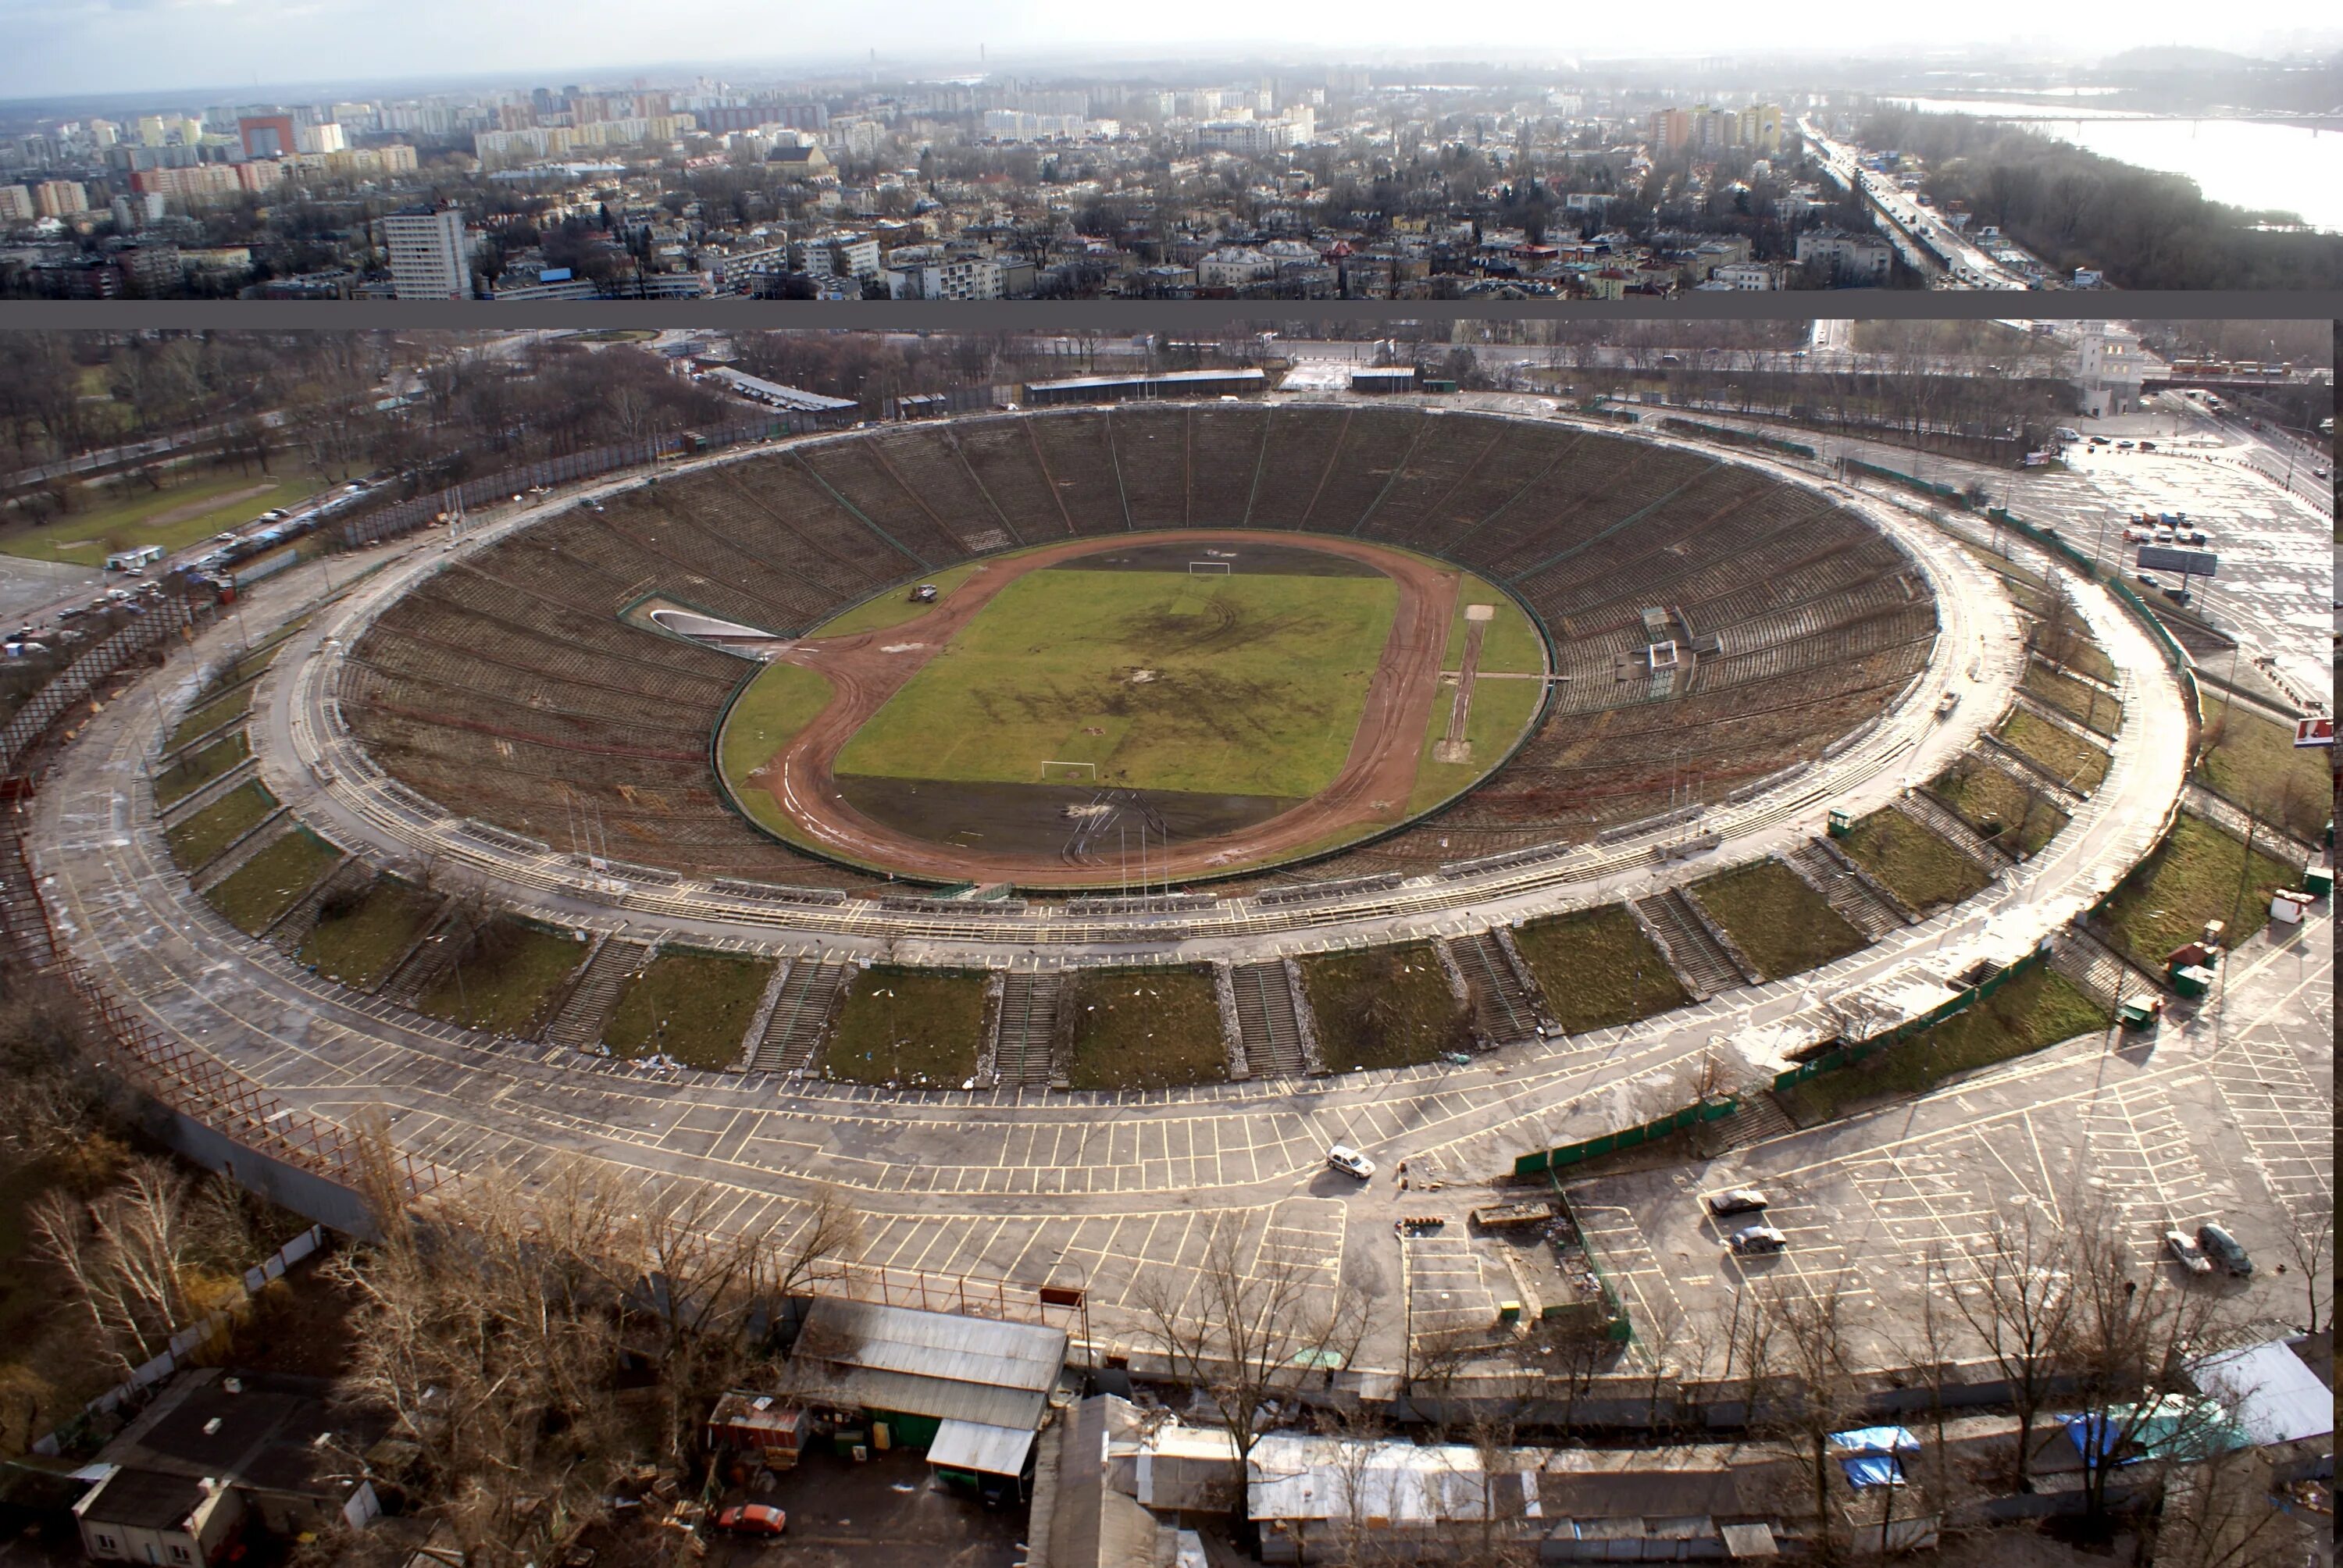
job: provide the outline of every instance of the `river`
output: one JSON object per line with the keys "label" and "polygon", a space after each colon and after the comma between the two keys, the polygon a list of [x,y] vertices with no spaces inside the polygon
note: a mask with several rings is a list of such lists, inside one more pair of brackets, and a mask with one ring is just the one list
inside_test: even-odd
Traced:
{"label": "river", "polygon": [[2113,110],[2050,108],[2040,104],[1996,100],[1896,97],[1882,100],[1921,110],[2026,122],[2033,128],[2113,159],[2191,177],[2208,198],[2249,209],[2290,211],[2322,231],[2343,232],[2343,133],[2277,123],[2216,119],[2137,119]]}

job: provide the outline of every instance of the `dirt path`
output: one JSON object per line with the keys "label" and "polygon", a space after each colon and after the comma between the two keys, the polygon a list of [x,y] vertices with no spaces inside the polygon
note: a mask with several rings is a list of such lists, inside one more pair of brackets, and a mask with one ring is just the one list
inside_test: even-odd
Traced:
{"label": "dirt path", "polygon": [[[1061,858],[990,854],[917,839],[870,820],[841,799],[833,770],[836,756],[855,732],[1011,583],[1029,572],[1085,555],[1129,547],[1128,537],[1080,538],[983,565],[935,610],[882,630],[799,640],[783,660],[822,671],[837,690],[832,701],[765,766],[761,780],[778,804],[818,846],[846,859],[937,880],[1008,881],[1039,889],[1106,885],[1111,863],[1101,858],[1071,866]],[[1173,881],[1278,860],[1361,826],[1399,821],[1413,784],[1460,581],[1454,570],[1358,540],[1310,535],[1307,547],[1374,567],[1395,581],[1399,592],[1392,628],[1370,681],[1361,719],[1344,763],[1326,789],[1285,812],[1239,832],[1175,845],[1160,873]],[[1297,537],[1282,531],[1217,530],[1155,535],[1161,542],[1298,544]]]}
{"label": "dirt path", "polygon": [[158,512],[137,522],[133,527],[149,528],[168,527],[201,517],[210,512],[269,494],[279,487],[272,481],[208,498],[191,501]]}

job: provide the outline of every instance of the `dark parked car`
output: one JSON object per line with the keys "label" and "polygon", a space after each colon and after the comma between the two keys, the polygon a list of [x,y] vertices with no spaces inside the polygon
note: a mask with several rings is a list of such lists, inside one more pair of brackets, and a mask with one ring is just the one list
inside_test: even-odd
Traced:
{"label": "dark parked car", "polygon": [[2252,1261],[2241,1244],[2223,1228],[2214,1223],[2200,1226],[2197,1233],[2197,1243],[2207,1257],[2232,1277],[2248,1277],[2255,1271]]}
{"label": "dark parked car", "polygon": [[785,1511],[776,1506],[756,1503],[739,1503],[722,1507],[709,1521],[714,1528],[732,1533],[777,1537],[785,1533],[787,1518]]}
{"label": "dark parked car", "polygon": [[1706,1196],[1704,1201],[1712,1214],[1720,1218],[1763,1211],[1767,1207],[1768,1197],[1763,1191],[1748,1188],[1725,1190]]}

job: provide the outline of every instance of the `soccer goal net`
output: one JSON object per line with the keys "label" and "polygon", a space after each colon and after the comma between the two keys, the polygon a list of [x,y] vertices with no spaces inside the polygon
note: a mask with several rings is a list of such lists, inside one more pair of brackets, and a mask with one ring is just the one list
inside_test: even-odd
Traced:
{"label": "soccer goal net", "polygon": [[1190,575],[1230,575],[1232,563],[1224,561],[1192,561],[1187,564]]}
{"label": "soccer goal net", "polygon": [[1041,781],[1096,780],[1096,763],[1088,761],[1044,760],[1041,764]]}

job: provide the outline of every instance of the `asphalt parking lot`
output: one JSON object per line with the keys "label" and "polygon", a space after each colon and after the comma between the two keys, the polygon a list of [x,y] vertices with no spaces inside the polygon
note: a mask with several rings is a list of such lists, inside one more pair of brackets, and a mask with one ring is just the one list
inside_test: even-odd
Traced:
{"label": "asphalt parking lot", "polygon": [[[2234,1232],[2258,1261],[2252,1280],[2196,1282],[2231,1298],[2238,1324],[2279,1332],[2304,1316],[2303,1272],[2288,1250],[2288,1212],[2332,1209],[2332,925],[2322,917],[2281,945],[2258,935],[2231,957],[2226,991],[2190,1019],[2169,1020],[2151,1040],[2085,1039],[1988,1069],[1923,1098],[1744,1148],[1711,1162],[1597,1179],[1569,1189],[1575,1212],[1602,1264],[1627,1301],[1647,1354],[1664,1341],[1674,1363],[1717,1372],[1741,1292],[1755,1282],[1802,1281],[1816,1291],[1841,1290],[1862,1356],[1892,1354],[1912,1333],[1932,1254],[1954,1261],[1981,1247],[1996,1215],[2031,1202],[2059,1217],[2098,1201],[2113,1205],[2136,1251],[2177,1279],[2157,1245],[2163,1230],[2217,1221]],[[1770,1257],[1734,1257],[1724,1237],[1751,1219],[1712,1220],[1698,1199],[1704,1192],[1739,1184],[1764,1187],[1774,1201],[1764,1217],[1789,1237],[1788,1251]]]}

